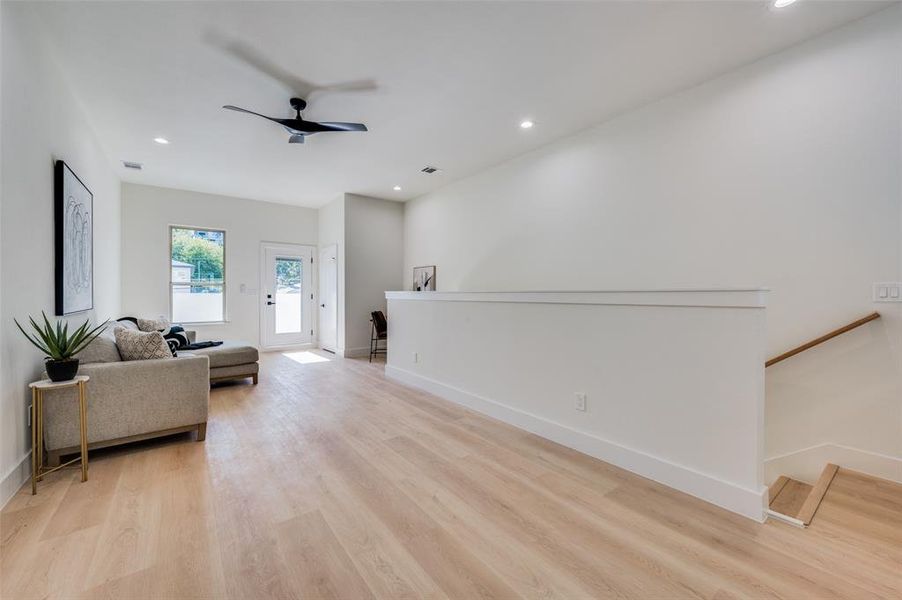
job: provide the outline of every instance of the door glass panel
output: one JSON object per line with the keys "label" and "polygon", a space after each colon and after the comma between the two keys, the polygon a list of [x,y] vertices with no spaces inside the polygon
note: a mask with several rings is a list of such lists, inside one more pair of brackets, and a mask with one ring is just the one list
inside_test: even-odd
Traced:
{"label": "door glass panel", "polygon": [[275,310],[275,334],[302,332],[302,299],[305,292],[302,288],[303,262],[301,258],[275,258],[276,299]]}

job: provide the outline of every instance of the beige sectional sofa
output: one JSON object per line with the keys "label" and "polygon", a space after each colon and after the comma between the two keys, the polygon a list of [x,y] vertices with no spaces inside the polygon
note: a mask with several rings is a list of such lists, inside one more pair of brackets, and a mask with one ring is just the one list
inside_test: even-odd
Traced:
{"label": "beige sectional sofa", "polygon": [[[196,431],[198,441],[204,441],[208,414],[210,379],[210,360],[206,355],[196,354],[164,359],[121,361],[111,327],[78,356],[81,362],[79,374],[89,376],[87,412],[89,450],[191,430]],[[50,467],[58,464],[61,456],[78,452],[80,445],[77,395],[71,388],[44,393],[44,441]]]}
{"label": "beige sectional sofa", "polygon": [[[78,356],[80,361],[79,374],[89,376],[87,412],[89,450],[187,431],[196,431],[198,442],[205,439],[210,387],[211,382],[233,379],[252,378],[254,384],[258,383],[258,349],[240,342],[226,341],[219,346],[180,352],[178,357],[162,359],[123,361],[116,345],[114,332],[115,326],[138,327],[128,322],[121,321],[110,326]],[[72,389],[45,392],[44,399],[44,432],[45,450],[51,467],[59,465],[60,457],[80,451],[77,397]],[[186,331],[189,341],[195,342],[195,331]]]}

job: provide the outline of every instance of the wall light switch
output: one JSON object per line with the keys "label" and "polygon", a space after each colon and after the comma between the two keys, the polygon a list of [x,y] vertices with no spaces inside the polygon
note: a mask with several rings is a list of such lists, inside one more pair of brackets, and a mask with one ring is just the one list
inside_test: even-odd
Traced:
{"label": "wall light switch", "polygon": [[873,302],[902,302],[902,282],[881,282],[873,284]]}

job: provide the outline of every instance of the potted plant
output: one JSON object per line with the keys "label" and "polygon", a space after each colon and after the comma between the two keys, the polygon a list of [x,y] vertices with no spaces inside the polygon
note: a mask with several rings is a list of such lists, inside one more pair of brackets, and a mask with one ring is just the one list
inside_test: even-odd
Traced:
{"label": "potted plant", "polygon": [[23,334],[31,343],[45,354],[45,367],[50,381],[65,381],[73,379],[77,373],[80,360],[74,357],[96,338],[110,321],[106,321],[90,330],[88,320],[70,334],[68,322],[57,320],[55,325],[51,324],[45,313],[42,311],[44,326],[39,325],[32,317],[28,317],[35,334],[30,334],[14,319],[17,326]]}

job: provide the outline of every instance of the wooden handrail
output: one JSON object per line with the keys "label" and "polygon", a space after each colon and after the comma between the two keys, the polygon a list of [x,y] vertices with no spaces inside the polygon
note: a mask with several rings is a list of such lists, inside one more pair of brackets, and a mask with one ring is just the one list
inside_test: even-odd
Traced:
{"label": "wooden handrail", "polygon": [[804,344],[771,359],[765,363],[765,367],[769,367],[777,363],[845,333],[876,319],[880,318],[880,314],[876,312],[855,321]]}

